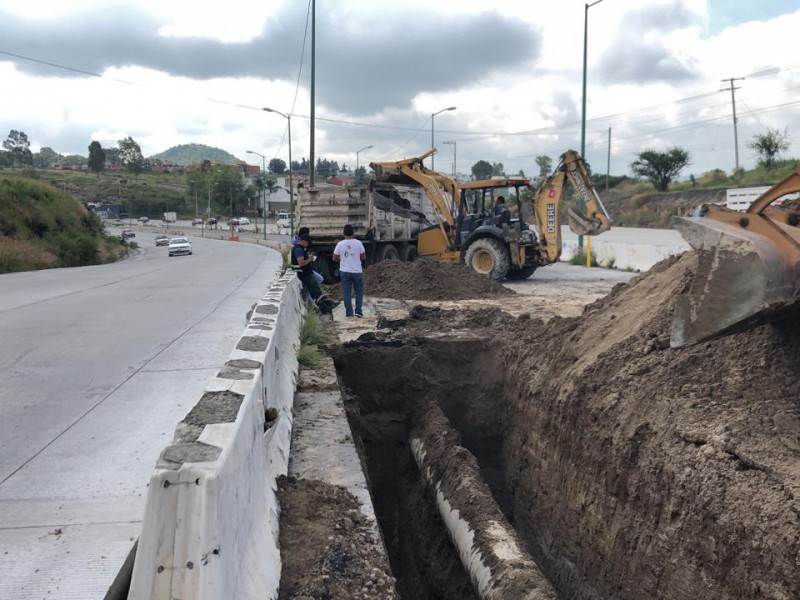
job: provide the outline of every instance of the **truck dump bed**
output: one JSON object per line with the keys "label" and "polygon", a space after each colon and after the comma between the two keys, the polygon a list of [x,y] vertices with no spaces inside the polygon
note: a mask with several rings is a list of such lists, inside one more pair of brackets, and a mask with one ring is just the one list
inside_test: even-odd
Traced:
{"label": "truck dump bed", "polygon": [[351,187],[322,188],[301,191],[298,203],[298,226],[308,227],[313,237],[315,246],[326,241],[341,239],[343,225],[348,224],[353,226],[356,237],[363,240],[412,240],[418,231],[427,224],[434,222],[433,209],[421,187],[380,184],[371,189],[365,186]]}

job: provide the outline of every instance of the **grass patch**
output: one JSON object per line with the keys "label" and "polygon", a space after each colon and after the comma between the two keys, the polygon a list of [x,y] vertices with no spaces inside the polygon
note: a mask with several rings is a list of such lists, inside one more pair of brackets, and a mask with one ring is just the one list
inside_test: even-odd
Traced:
{"label": "grass patch", "polygon": [[300,331],[300,337],[301,345],[308,346],[312,346],[331,343],[332,337],[324,330],[323,325],[317,313],[312,311],[308,311],[305,316]]}
{"label": "grass patch", "polygon": [[300,349],[298,351],[297,356],[299,364],[306,367],[315,368],[321,364],[322,360],[322,355],[316,346],[301,345]]}
{"label": "grass patch", "polygon": [[[580,266],[586,266],[587,262],[587,255],[585,251],[580,249],[568,260],[569,264]],[[596,258],[596,254],[592,254],[590,267],[598,267],[599,265]]]}

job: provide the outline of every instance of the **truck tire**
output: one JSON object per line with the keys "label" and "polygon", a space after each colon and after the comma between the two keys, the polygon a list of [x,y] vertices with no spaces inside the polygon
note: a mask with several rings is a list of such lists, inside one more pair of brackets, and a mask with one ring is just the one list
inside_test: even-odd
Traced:
{"label": "truck tire", "polygon": [[405,262],[414,262],[417,257],[417,250],[415,246],[408,244],[403,247],[401,251],[400,256],[401,260]]}
{"label": "truck tire", "polygon": [[397,247],[392,244],[382,244],[378,249],[377,253],[376,262],[380,262],[386,260],[400,260],[400,255]]}
{"label": "truck tire", "polygon": [[519,280],[523,280],[529,278],[535,271],[537,267],[535,266],[528,266],[520,269],[510,269],[506,276],[507,279],[514,281]]}
{"label": "truck tire", "polygon": [[333,262],[331,253],[326,252],[320,254],[317,259],[317,264],[319,272],[322,275],[324,283],[330,285],[336,283],[337,279],[335,275],[335,265]]}
{"label": "truck tire", "polygon": [[467,249],[465,255],[465,263],[478,273],[489,276],[493,279],[499,281],[504,279],[509,271],[511,262],[509,252],[504,243],[499,240],[492,238],[479,238],[472,243]]}

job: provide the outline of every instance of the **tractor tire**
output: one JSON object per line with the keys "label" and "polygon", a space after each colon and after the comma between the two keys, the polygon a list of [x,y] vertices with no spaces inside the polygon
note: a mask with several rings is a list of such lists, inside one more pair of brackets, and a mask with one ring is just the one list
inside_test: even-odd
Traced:
{"label": "tractor tire", "polygon": [[380,262],[386,260],[400,260],[400,255],[397,247],[391,244],[384,244],[379,247],[377,251],[376,262]]}
{"label": "tractor tire", "polygon": [[529,266],[519,269],[512,269],[507,273],[506,278],[512,281],[523,280],[529,278],[535,271],[537,267],[535,266]]}
{"label": "tractor tire", "polygon": [[481,238],[476,240],[467,248],[464,259],[466,264],[479,274],[486,275],[497,281],[503,280],[509,272],[511,263],[509,251],[503,242],[493,238]]}
{"label": "tractor tire", "polygon": [[414,262],[417,258],[417,250],[415,246],[408,244],[403,247],[400,253],[400,257],[403,262]]}

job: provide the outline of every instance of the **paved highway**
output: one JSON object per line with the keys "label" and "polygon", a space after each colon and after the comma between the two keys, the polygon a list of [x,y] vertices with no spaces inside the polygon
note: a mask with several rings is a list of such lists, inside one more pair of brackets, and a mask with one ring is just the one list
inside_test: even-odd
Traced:
{"label": "paved highway", "polygon": [[154,233],[138,233],[136,240],[143,248],[137,256],[111,265],[0,275],[0,554],[0,599],[102,598],[130,552],[139,531],[148,480],[161,448],[172,439],[173,428],[199,397],[210,377],[221,367],[244,329],[246,311],[266,290],[281,264],[279,253],[259,246],[193,238],[194,255],[169,258],[166,247],[154,247]]}

